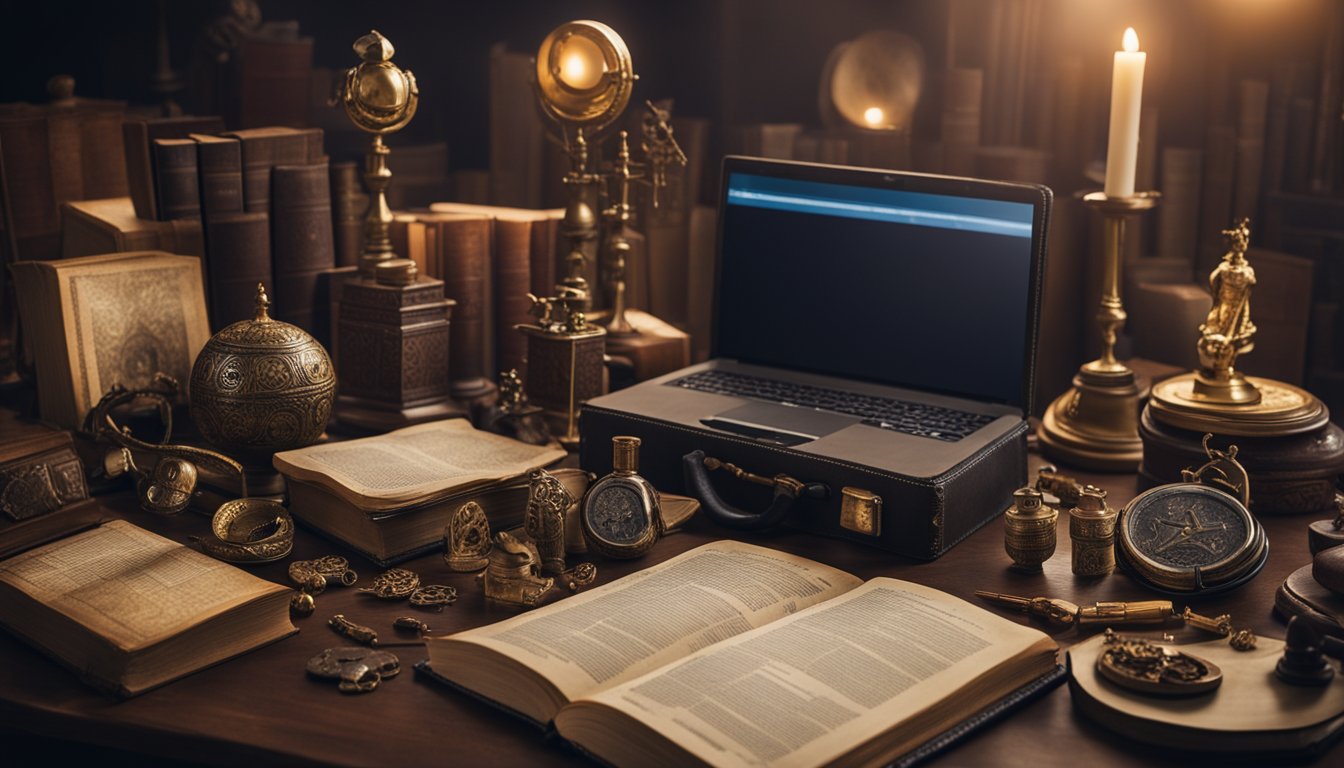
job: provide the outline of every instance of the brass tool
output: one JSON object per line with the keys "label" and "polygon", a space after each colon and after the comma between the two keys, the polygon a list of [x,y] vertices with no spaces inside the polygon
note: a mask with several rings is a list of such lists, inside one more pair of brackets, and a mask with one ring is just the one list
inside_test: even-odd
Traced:
{"label": "brass tool", "polygon": [[1045,618],[1051,622],[1067,626],[1094,624],[1158,624],[1179,616],[1175,612],[1171,601],[1163,600],[1133,601],[1101,601],[1088,606],[1080,606],[1063,599],[1042,597],[1028,598],[993,592],[977,590],[975,595],[996,605]]}

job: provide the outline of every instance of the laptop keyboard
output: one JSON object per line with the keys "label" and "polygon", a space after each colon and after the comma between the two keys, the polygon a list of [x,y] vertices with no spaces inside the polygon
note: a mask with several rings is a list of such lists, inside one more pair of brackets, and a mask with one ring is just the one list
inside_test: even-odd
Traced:
{"label": "laptop keyboard", "polygon": [[669,384],[697,391],[756,399],[785,405],[833,412],[857,417],[865,424],[908,434],[951,442],[960,440],[992,421],[995,417],[931,405],[716,370],[705,370],[673,381]]}

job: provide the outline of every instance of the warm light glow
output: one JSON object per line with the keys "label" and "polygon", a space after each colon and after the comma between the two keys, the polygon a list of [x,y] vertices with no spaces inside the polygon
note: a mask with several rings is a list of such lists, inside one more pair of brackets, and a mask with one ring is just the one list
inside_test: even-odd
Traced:
{"label": "warm light glow", "polygon": [[873,106],[865,110],[864,115],[864,120],[872,127],[878,127],[882,125],[885,115],[883,110],[879,107]]}
{"label": "warm light glow", "polygon": [[1139,51],[1139,42],[1135,30],[1131,27],[1127,28],[1123,36],[1123,48],[1125,52],[1132,53]]}
{"label": "warm light glow", "polygon": [[567,40],[560,52],[560,77],[568,86],[581,91],[595,87],[600,83],[604,72],[604,63],[601,51],[593,42],[585,38],[576,36]]}

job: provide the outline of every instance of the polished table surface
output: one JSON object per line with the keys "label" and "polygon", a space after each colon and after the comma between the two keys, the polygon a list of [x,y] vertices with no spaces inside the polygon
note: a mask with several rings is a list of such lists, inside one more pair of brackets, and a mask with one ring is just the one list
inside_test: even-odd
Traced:
{"label": "polished table surface", "polygon": [[[515,612],[486,604],[472,574],[450,574],[437,552],[405,564],[429,582],[456,585],[461,599],[440,613],[422,613],[402,603],[390,604],[333,586],[317,597],[317,613],[294,621],[301,631],[296,635],[129,700],[119,702],[81,684],[73,674],[8,635],[0,633],[0,731],[5,737],[4,755],[13,756],[28,743],[46,751],[73,742],[172,759],[212,763],[263,762],[409,766],[421,764],[562,765],[584,762],[531,726],[415,674],[410,667],[426,655],[421,647],[396,648],[404,672],[369,695],[342,696],[330,682],[311,679],[303,672],[306,660],[326,647],[350,644],[325,627],[326,619],[338,612],[391,638],[393,617],[410,614],[423,618],[435,633],[452,632],[507,618]],[[999,521],[992,521],[933,563],[912,562],[856,545],[786,531],[738,537],[846,569],[861,577],[892,576],[932,586],[974,602],[974,589],[1065,598],[1077,603],[1154,597],[1121,573],[1098,579],[1076,577],[1070,572],[1067,514],[1061,514],[1058,551],[1038,576],[1009,570]],[[1132,744],[1076,714],[1064,685],[965,742],[935,762],[948,765],[1190,765],[1199,755]],[[1272,609],[1275,589],[1289,573],[1310,561],[1306,540],[1307,518],[1265,518],[1270,545],[1268,564],[1254,581],[1228,594],[1188,602],[1205,615],[1232,614],[1234,626],[1281,639],[1285,628]],[[699,518],[686,530],[664,538],[643,561],[598,561],[598,585],[731,533]],[[208,531],[208,518],[191,513],[165,519],[139,511],[128,493],[103,498],[112,513],[181,542]],[[260,577],[286,584],[286,562],[336,553],[348,556],[363,581],[382,569],[301,527],[291,559],[249,568]],[[1112,504],[1123,504],[1136,494],[1135,476],[1072,473],[1107,490]],[[1092,635],[1076,629],[1060,632],[1035,624],[1054,633],[1062,648]],[[1320,763],[1344,760],[1344,748],[1336,746]],[[1195,631],[1175,628],[1180,638]]]}

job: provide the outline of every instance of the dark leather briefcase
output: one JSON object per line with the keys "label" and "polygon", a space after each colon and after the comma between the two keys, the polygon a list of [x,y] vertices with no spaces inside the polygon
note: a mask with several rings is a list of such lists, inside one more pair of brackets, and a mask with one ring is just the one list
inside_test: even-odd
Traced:
{"label": "dark leather briefcase", "polygon": [[1026,447],[1050,193],[1046,187],[883,171],[728,157],[722,175],[711,360],[587,402],[580,417],[582,467],[602,474],[612,470],[611,437],[630,434],[642,439],[640,472],[661,491],[687,494],[700,499],[705,515],[724,526],[749,530],[781,524],[875,546],[907,557],[932,560],[1004,510],[1026,478]]}

